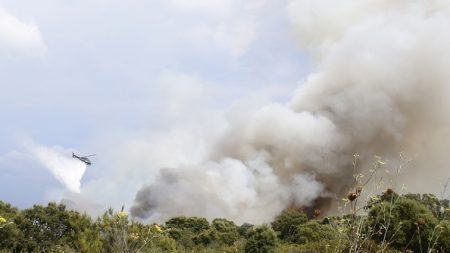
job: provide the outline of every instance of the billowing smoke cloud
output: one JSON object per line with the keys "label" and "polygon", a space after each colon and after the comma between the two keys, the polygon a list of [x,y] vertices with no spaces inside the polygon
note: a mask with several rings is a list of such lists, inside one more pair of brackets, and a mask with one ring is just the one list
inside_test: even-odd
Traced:
{"label": "billowing smoke cloud", "polygon": [[[208,162],[202,165],[181,167],[174,169],[162,169],[154,184],[140,190],[136,198],[141,201],[140,205],[134,206],[132,210],[134,215],[145,218],[151,215],[153,219],[163,220],[175,210],[186,215],[200,215],[208,217],[214,217],[220,214],[240,222],[244,222],[250,219],[258,223],[266,221],[281,211],[280,209],[290,197],[291,188],[308,191],[313,195],[321,192],[323,186],[315,181],[312,175],[296,175],[290,186],[280,184],[279,180],[270,166],[263,160],[249,160],[246,164],[240,160],[228,158],[218,162]],[[305,205],[314,200],[310,197],[299,195],[297,200]],[[261,212],[262,207],[266,210]],[[170,194],[160,194],[166,192]]]}
{"label": "billowing smoke cloud", "polygon": [[86,166],[83,162],[72,159],[70,151],[66,150],[61,147],[57,146],[51,147],[42,146],[37,144],[31,143],[27,143],[27,146],[33,156],[47,169],[53,174],[53,176],[69,190],[75,193],[80,193],[80,182],[84,173],[86,170]]}
{"label": "billowing smoke cloud", "polygon": [[[210,217],[223,217],[242,222],[267,222],[288,205],[327,207],[332,201],[332,196],[346,193],[352,185],[353,170],[349,162],[353,153],[360,153],[363,160],[376,154],[389,158],[402,151],[415,155],[414,167],[402,175],[402,181],[415,190],[430,190],[436,183],[437,178],[448,175],[446,168],[449,162],[445,151],[450,139],[450,70],[450,5],[445,1],[393,1],[351,0],[344,3],[330,0],[289,0],[288,11],[295,39],[316,63],[315,70],[299,86],[288,104],[270,104],[256,109],[235,106],[228,115],[226,129],[208,145],[210,152],[205,157],[203,163],[182,165],[177,167],[161,169],[156,179],[137,193],[132,212],[133,216],[155,220],[163,220],[175,215],[200,215]],[[420,182],[412,181],[420,176]]]}

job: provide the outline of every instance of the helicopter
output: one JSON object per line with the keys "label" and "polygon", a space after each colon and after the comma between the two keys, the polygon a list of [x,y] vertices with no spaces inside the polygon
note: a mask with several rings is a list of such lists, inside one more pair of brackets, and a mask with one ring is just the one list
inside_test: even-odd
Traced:
{"label": "helicopter", "polygon": [[97,155],[95,154],[94,154],[86,156],[79,156],[75,155],[72,151],[72,157],[78,159],[83,162],[87,165],[90,166],[92,163],[88,157]]}

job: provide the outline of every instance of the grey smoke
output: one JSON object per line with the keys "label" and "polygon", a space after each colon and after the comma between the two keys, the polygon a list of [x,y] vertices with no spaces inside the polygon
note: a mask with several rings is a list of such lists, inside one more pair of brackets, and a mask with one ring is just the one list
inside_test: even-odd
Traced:
{"label": "grey smoke", "polygon": [[330,0],[289,1],[287,11],[292,24],[293,35],[300,48],[310,54],[315,63],[315,69],[299,86],[288,104],[273,103],[256,109],[237,106],[229,112],[226,130],[209,142],[209,152],[200,163],[162,169],[154,181],[140,189],[131,210],[135,217],[153,220],[163,220],[176,215],[199,215],[209,217],[224,217],[240,222],[266,223],[289,205],[311,207],[319,205],[324,208],[332,203],[334,195],[344,194],[351,188],[353,171],[350,163],[352,154],[360,152],[363,162],[375,154],[391,157],[401,150],[414,155],[414,166],[402,175],[402,182],[417,191],[433,191],[439,177],[448,177],[448,156],[445,151],[450,139],[450,70],[450,4],[445,1],[392,1],[354,0],[343,3]]}

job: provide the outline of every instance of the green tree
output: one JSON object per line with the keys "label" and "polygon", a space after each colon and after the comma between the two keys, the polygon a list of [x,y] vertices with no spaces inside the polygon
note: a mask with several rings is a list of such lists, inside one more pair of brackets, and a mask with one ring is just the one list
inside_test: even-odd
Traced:
{"label": "green tree", "polygon": [[316,221],[309,221],[305,223],[298,226],[298,235],[296,239],[295,237],[295,242],[302,244],[313,242],[319,242],[323,241],[325,242],[335,240],[339,237],[338,232],[334,228],[329,225],[324,225],[320,224]]}
{"label": "green tree", "polygon": [[20,242],[17,246],[16,250],[22,250],[30,252],[46,252],[55,245],[63,245],[74,241],[71,235],[72,228],[70,222],[70,216],[64,205],[60,205],[55,203],[49,203],[46,208],[40,205],[34,205],[33,208],[23,210],[14,220],[23,235]]}
{"label": "green tree", "polygon": [[75,211],[69,211],[69,220],[71,229],[70,231],[70,235],[72,242],[70,243],[74,249],[78,252],[85,253],[97,253],[101,252],[102,247],[102,243],[100,235],[100,230],[96,223],[86,214],[81,214]]}
{"label": "green tree", "polygon": [[212,222],[211,226],[213,230],[217,233],[220,243],[228,245],[232,245],[234,242],[238,240],[239,236],[238,228],[233,221],[231,221],[224,219],[214,219]]}
{"label": "green tree", "polygon": [[196,217],[189,217],[181,216],[169,219],[165,224],[167,228],[168,233],[170,237],[177,241],[183,248],[191,250],[197,245],[205,245],[209,244],[217,239],[217,235],[210,231],[210,225],[208,221],[204,218]]}
{"label": "green tree", "polygon": [[432,248],[436,248],[442,252],[450,252],[450,221],[448,220],[443,220],[438,226],[436,230],[436,241],[434,241],[438,244],[434,247]]}
{"label": "green tree", "polygon": [[217,246],[224,245],[228,245],[228,246],[232,245],[239,239],[239,235],[238,228],[234,222],[224,219],[214,219],[211,224],[210,229],[204,231],[198,234],[194,235],[193,240],[196,244],[209,245],[209,246],[213,245]]}
{"label": "green tree", "polygon": [[[86,235],[86,230],[90,229],[93,225],[91,218],[85,214],[81,214],[75,211],[70,211],[66,210],[65,206],[54,203],[49,203],[47,207],[36,205],[32,208],[19,211],[8,204],[2,202],[0,205],[0,212],[8,218],[11,222],[0,231],[0,248],[14,250],[12,251],[47,252],[57,251],[60,249],[71,249],[78,252],[97,252],[91,247],[86,249],[87,241],[90,245],[99,240],[97,232],[97,237],[93,234]],[[85,242],[83,245],[83,235]]]}
{"label": "green tree", "polygon": [[439,200],[435,195],[431,194],[405,194],[404,197],[406,198],[415,200],[425,205],[433,214],[436,218],[441,219],[445,218],[444,214],[446,209],[449,208],[449,200],[447,199]]}
{"label": "green tree", "polygon": [[198,233],[203,231],[209,229],[209,223],[205,218],[193,217],[189,217],[179,216],[181,217],[176,217],[172,218],[165,223],[166,227],[169,228],[173,228],[185,230],[188,230],[192,232]]}
{"label": "green tree", "polygon": [[305,213],[299,210],[295,209],[289,209],[284,211],[278,216],[275,219],[271,224],[272,228],[276,231],[280,239],[287,241],[292,242],[297,238],[299,225],[306,223],[308,221],[307,217]]}
{"label": "green tree", "polygon": [[253,230],[254,226],[254,225],[247,223],[246,223],[242,224],[242,225],[238,227],[238,231],[240,236],[246,238],[248,238],[251,231]]}
{"label": "green tree", "polygon": [[410,249],[416,252],[425,252],[429,246],[432,233],[437,224],[437,220],[429,209],[425,205],[418,201],[410,198],[400,197],[395,203],[384,201],[372,207],[369,213],[369,226],[373,232],[374,239],[378,242],[386,245],[388,244],[400,250]]}
{"label": "green tree", "polygon": [[110,208],[102,217],[98,219],[97,223],[100,229],[100,233],[102,242],[102,252],[115,253],[130,253],[139,252],[151,243],[151,240],[157,237],[157,232],[152,230],[152,225],[147,225],[137,222],[130,222],[128,218],[128,213],[124,212],[122,207],[121,211],[116,213]]}
{"label": "green tree", "polygon": [[274,230],[266,225],[262,225],[253,229],[250,234],[245,245],[245,253],[268,253],[275,252],[277,245],[277,236]]}
{"label": "green tree", "polygon": [[19,210],[7,203],[0,201],[0,250],[11,250],[17,247],[19,242],[23,236],[21,232],[17,226],[13,221],[19,214]]}

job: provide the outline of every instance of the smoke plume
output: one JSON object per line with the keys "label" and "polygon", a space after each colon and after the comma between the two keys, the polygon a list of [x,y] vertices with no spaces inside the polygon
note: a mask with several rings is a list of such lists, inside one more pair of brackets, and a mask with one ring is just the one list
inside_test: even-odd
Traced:
{"label": "smoke plume", "polygon": [[153,220],[163,220],[176,215],[200,215],[208,217],[224,217],[240,222],[266,223],[289,205],[326,208],[333,202],[333,196],[345,194],[353,184],[351,158],[354,153],[362,154],[363,163],[376,154],[390,158],[402,150],[414,156],[414,165],[402,175],[402,181],[417,191],[432,189],[439,177],[447,176],[446,167],[449,161],[444,151],[450,140],[450,85],[450,4],[446,1],[395,1],[351,0],[343,2],[328,0],[297,0],[288,2],[287,12],[292,25],[293,35],[301,50],[309,54],[315,65],[314,71],[301,83],[287,104],[274,103],[255,109],[237,105],[230,110],[227,120],[228,125],[222,133],[209,141],[209,152],[201,163],[161,169],[155,180],[139,190],[131,211],[135,217]]}

